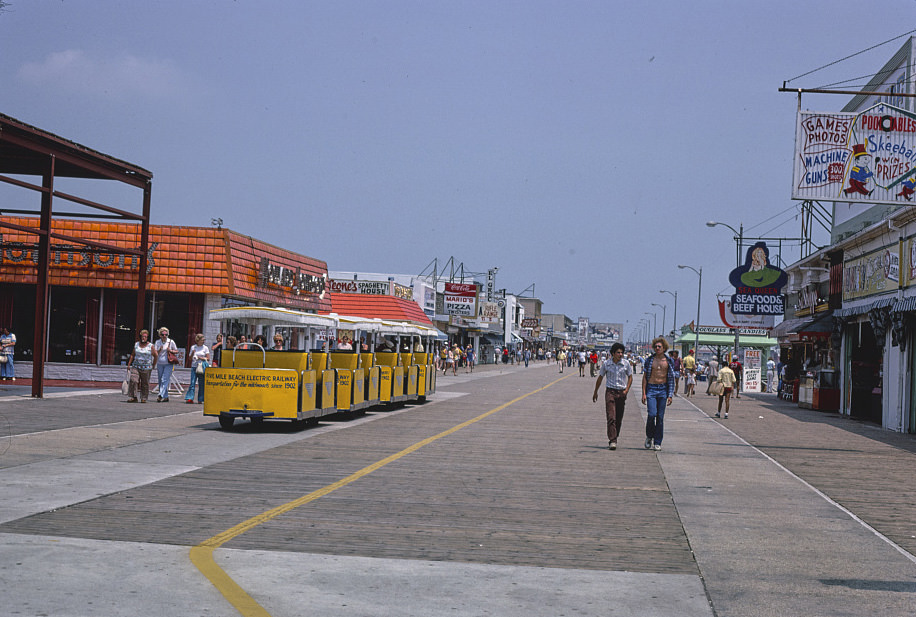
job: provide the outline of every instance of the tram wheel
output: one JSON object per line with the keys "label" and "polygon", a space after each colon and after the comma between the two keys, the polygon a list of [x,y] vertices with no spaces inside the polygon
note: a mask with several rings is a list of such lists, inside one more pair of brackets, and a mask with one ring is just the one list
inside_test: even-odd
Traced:
{"label": "tram wheel", "polygon": [[232,428],[234,423],[235,418],[231,416],[219,415],[219,423],[222,428],[228,430]]}

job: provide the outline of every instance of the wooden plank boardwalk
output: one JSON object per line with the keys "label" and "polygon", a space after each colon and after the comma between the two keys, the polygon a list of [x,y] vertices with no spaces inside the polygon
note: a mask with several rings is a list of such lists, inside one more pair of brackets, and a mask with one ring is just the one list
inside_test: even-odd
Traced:
{"label": "wooden plank boardwalk", "polygon": [[[729,419],[720,421],[747,441],[863,520],[911,554],[916,554],[916,484],[913,480],[916,467],[916,436],[892,432],[873,424],[833,413],[800,408],[795,404],[779,400],[774,395],[744,395],[740,400],[732,401]],[[710,415],[715,414],[717,398],[701,394],[688,399]]]}
{"label": "wooden plank boardwalk", "polygon": [[[619,451],[608,452],[602,406],[590,402],[594,380],[567,373],[562,381],[389,464],[328,495],[252,529],[224,546],[234,548],[515,565],[694,574],[699,573],[655,453],[643,449],[642,421],[635,398],[631,395]],[[328,432],[144,486],[0,526],[0,531],[192,546],[251,517],[333,483],[404,448],[460,424],[561,377],[552,368],[540,367],[449,385],[448,377],[440,379],[441,400],[337,431]],[[448,391],[465,393],[460,396],[444,397]]]}

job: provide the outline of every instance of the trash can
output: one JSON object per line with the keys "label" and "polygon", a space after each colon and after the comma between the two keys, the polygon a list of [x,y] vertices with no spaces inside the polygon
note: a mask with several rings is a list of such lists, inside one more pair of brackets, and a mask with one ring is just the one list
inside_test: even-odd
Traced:
{"label": "trash can", "polygon": [[811,407],[813,409],[823,411],[835,411],[839,410],[840,392],[838,385],[838,375],[836,370],[832,369],[823,369],[816,372],[814,377]]}

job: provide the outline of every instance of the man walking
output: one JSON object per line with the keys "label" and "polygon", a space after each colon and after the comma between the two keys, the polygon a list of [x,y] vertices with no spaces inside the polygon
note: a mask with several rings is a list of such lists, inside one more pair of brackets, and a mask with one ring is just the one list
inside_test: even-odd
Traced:
{"label": "man walking", "polygon": [[611,357],[603,361],[600,365],[593,395],[593,402],[597,401],[599,391],[602,381],[606,376],[605,401],[605,406],[607,425],[607,434],[610,450],[616,450],[619,433],[625,408],[625,402],[633,380],[633,370],[631,364],[623,358],[625,347],[619,343],[614,343],[611,348]]}
{"label": "man walking", "polygon": [[694,354],[694,350],[691,349],[688,354],[682,361],[682,366],[685,383],[685,387],[684,392],[685,396],[695,395],[696,371],[696,360]]}
{"label": "man walking", "polygon": [[767,392],[772,393],[776,392],[776,363],[772,357],[770,357],[766,365]]}
{"label": "man walking", "polygon": [[649,449],[660,450],[664,432],[664,415],[666,407],[670,405],[676,392],[676,381],[673,360],[667,354],[668,345],[667,340],[662,337],[656,337],[652,342],[654,353],[646,359],[643,369],[642,388],[642,401],[647,407],[646,437],[645,448]]}

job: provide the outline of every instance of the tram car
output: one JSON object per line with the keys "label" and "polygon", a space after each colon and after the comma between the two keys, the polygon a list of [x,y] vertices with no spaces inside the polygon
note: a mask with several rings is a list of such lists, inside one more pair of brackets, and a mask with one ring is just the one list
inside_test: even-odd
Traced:
{"label": "tram car", "polygon": [[[231,430],[236,420],[247,419],[255,424],[269,420],[285,420],[297,423],[316,423],[319,418],[334,414],[360,413],[371,408],[388,408],[412,401],[423,402],[435,391],[436,379],[433,348],[439,330],[407,323],[335,315],[320,315],[262,307],[237,307],[211,310],[209,318],[265,325],[297,328],[304,344],[314,346],[309,350],[275,350],[248,343],[242,348],[222,350],[221,366],[207,368],[204,375],[205,391],[204,416],[217,417],[222,428]],[[352,349],[329,348],[338,331],[347,331]]]}

